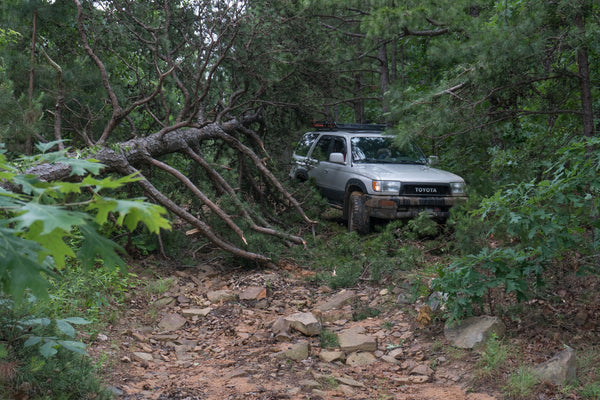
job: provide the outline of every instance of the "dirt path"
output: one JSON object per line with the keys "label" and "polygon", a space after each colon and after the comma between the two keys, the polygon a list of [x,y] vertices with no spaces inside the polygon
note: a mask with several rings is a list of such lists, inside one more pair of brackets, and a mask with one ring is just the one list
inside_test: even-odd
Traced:
{"label": "dirt path", "polygon": [[[168,291],[158,297],[142,293],[131,294],[128,312],[109,331],[99,335],[92,352],[114,360],[109,376],[110,382],[121,399],[338,399],[401,399],[488,400],[496,398],[483,393],[466,393],[465,387],[469,379],[473,360],[449,359],[439,351],[444,342],[443,335],[434,335],[415,326],[413,306],[400,307],[396,302],[397,294],[380,288],[367,287],[356,289],[356,298],[352,303],[324,315],[315,311],[319,305],[333,298],[337,292],[311,284],[305,278],[301,269],[291,268],[274,271],[236,271],[224,273],[210,267],[179,269],[166,274],[173,278],[162,282],[171,284]],[[369,352],[366,361],[345,353],[341,360],[329,362],[321,359],[326,351],[333,352],[339,349],[322,349],[320,336],[306,336],[296,331],[291,332],[288,341],[279,341],[274,334],[271,326],[280,317],[286,317],[296,312],[313,312],[322,319],[324,329],[335,334],[352,328],[377,339],[377,349]],[[309,343],[309,356],[296,361],[277,355],[298,343]],[[237,296],[234,300],[214,297],[233,293]]]}

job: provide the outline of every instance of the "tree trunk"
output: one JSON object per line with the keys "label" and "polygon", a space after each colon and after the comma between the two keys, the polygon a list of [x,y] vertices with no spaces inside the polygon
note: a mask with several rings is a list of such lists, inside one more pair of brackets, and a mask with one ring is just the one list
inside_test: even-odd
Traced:
{"label": "tree trunk", "polygon": [[[577,51],[577,59],[580,88],[580,93],[582,109],[583,129],[583,135],[587,137],[593,137],[595,134],[593,107],[593,100],[591,90],[591,85],[587,45],[584,41]],[[585,27],[582,15],[579,12],[575,18],[575,24],[578,29],[581,36],[585,38]]]}

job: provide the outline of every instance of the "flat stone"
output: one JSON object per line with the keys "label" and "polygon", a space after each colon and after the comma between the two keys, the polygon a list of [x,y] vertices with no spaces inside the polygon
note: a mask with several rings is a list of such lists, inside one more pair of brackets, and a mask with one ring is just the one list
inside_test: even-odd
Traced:
{"label": "flat stone", "polygon": [[349,290],[342,290],[335,295],[327,301],[317,306],[317,309],[321,311],[327,311],[340,308],[345,305],[351,302],[358,297],[355,291]]}
{"label": "flat stone", "polygon": [[428,376],[430,377],[434,375],[434,371],[428,366],[424,364],[419,364],[410,370],[410,374],[413,375],[423,375]]}
{"label": "flat stone", "polygon": [[266,298],[267,294],[267,289],[264,287],[256,286],[252,286],[254,287],[249,287],[247,288],[239,294],[239,299],[242,300],[258,300]]}
{"label": "flat stone", "polygon": [[394,348],[396,349],[392,349],[388,354],[388,356],[392,357],[398,360],[402,358],[404,354],[404,350],[401,348]]}
{"label": "flat stone", "polygon": [[392,378],[393,382],[394,382],[399,385],[417,384],[421,384],[426,383],[430,381],[430,377],[429,376],[421,375],[413,375],[409,376],[404,376],[400,377]]}
{"label": "flat stone", "polygon": [[160,334],[158,335],[153,335],[152,338],[153,339],[157,341],[160,341],[165,342],[177,340],[179,337],[179,335],[175,334]]}
{"label": "flat stone", "polygon": [[355,390],[350,386],[342,384],[341,384],[337,387],[337,391],[348,398],[353,398],[355,395]]}
{"label": "flat stone", "polygon": [[352,320],[353,316],[352,306],[345,306],[341,308],[323,311],[318,310],[320,319],[322,323],[328,322],[332,322],[342,320]]}
{"label": "flat stone", "polygon": [[208,315],[213,309],[214,308],[208,307],[204,308],[190,308],[182,310],[181,312],[183,316],[188,317],[200,316],[204,317]]}
{"label": "flat stone", "polygon": [[346,357],[345,358],[345,353],[341,351],[330,351],[324,350],[319,353],[319,359],[320,359],[325,362],[332,362],[339,361],[344,362]]}
{"label": "flat stone", "polygon": [[336,377],[336,380],[341,383],[349,386],[358,387],[364,387],[366,386],[362,383],[351,378],[347,377]]}
{"label": "flat stone", "polygon": [[322,325],[317,319],[313,313],[307,312],[301,312],[290,315],[284,319],[290,324],[290,328],[298,331],[308,336],[315,336],[320,334],[322,330]]}
{"label": "flat stone", "polygon": [[308,379],[303,379],[298,382],[300,386],[306,389],[313,389],[318,388],[322,385],[320,383],[314,380]]}
{"label": "flat stone", "polygon": [[568,347],[566,349],[557,354],[549,360],[543,363],[537,365],[533,368],[533,372],[540,380],[553,383],[557,385],[561,385],[576,380],[576,361],[575,352],[572,348]]}
{"label": "flat stone", "polygon": [[308,342],[304,341],[293,344],[287,349],[275,354],[275,357],[279,359],[290,359],[296,361],[301,361],[307,359],[309,356],[310,350],[310,346]]}
{"label": "flat stone", "polygon": [[153,361],[153,357],[152,354],[144,352],[134,352],[133,354],[137,360],[138,359],[140,361],[147,361],[145,362]]}
{"label": "flat stone", "polygon": [[171,297],[162,297],[164,298],[159,299],[152,303],[154,307],[165,307],[174,303],[175,301],[175,299]]}
{"label": "flat stone", "polygon": [[362,351],[377,351],[377,343],[376,338],[372,336],[359,333],[355,330],[346,330],[338,335],[340,349],[347,352]]}
{"label": "flat stone", "polygon": [[479,317],[472,317],[451,326],[444,327],[444,334],[447,339],[453,343],[456,347],[470,349],[484,343],[494,334],[501,338],[505,332],[505,326],[499,318],[490,316],[483,316]]}
{"label": "flat stone", "polygon": [[159,322],[158,326],[162,331],[169,332],[177,330],[183,327],[187,321],[185,318],[178,314],[168,314],[163,317],[163,319]]}
{"label": "flat stone", "polygon": [[134,339],[140,342],[146,342],[147,340],[147,338],[143,335],[137,332],[133,332],[132,335]]}
{"label": "flat stone", "polygon": [[373,364],[377,362],[377,358],[373,354],[369,352],[354,352],[347,357],[346,361],[346,365],[351,366],[365,366]]}
{"label": "flat stone", "polygon": [[237,299],[237,296],[233,291],[225,289],[226,290],[220,290],[208,292],[207,295],[208,300],[212,303],[216,303],[234,301]]}
{"label": "flat stone", "polygon": [[388,355],[385,355],[381,357],[381,360],[391,364],[399,364],[399,361],[395,358]]}

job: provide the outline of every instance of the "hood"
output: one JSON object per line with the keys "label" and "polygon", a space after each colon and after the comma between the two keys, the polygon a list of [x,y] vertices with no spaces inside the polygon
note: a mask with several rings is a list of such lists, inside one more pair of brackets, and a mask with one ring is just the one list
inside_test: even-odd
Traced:
{"label": "hood", "polygon": [[357,173],[364,176],[369,179],[374,180],[400,181],[405,182],[434,183],[465,182],[460,176],[443,170],[432,168],[425,165],[403,164],[360,164],[353,164],[352,169]]}

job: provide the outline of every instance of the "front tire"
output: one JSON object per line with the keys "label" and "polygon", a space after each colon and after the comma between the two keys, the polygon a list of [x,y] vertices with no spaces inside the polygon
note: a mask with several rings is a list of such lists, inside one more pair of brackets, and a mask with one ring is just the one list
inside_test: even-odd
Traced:
{"label": "front tire", "polygon": [[364,195],[360,192],[356,191],[351,193],[349,198],[348,221],[348,228],[349,232],[355,231],[360,234],[365,234],[370,232],[370,219],[366,209],[366,200]]}

